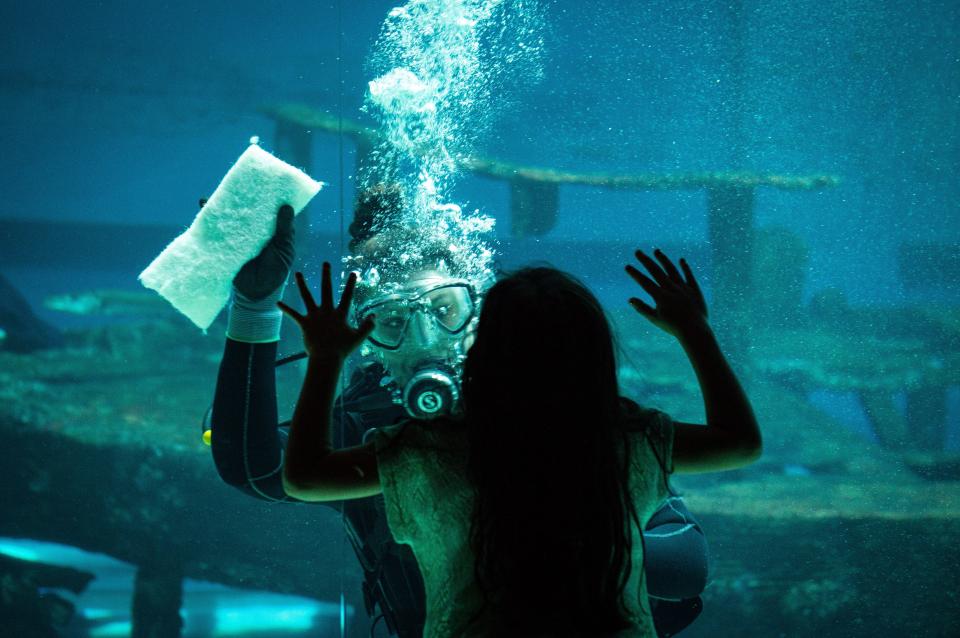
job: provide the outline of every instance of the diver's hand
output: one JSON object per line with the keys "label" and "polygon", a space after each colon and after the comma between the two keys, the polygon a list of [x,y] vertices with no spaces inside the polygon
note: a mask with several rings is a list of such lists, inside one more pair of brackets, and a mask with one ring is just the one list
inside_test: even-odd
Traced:
{"label": "diver's hand", "polygon": [[246,263],[234,278],[233,284],[237,291],[252,302],[265,299],[284,285],[295,257],[294,209],[286,204],[279,208],[276,220],[276,229],[274,235],[264,247],[259,255]]}
{"label": "diver's hand", "polygon": [[[279,341],[282,315],[274,303],[282,297],[289,272],[295,256],[294,240],[293,209],[287,205],[282,205],[278,211],[275,232],[258,256],[248,261],[233,279],[233,293],[228,313],[227,337],[237,341],[251,343],[268,343]],[[198,202],[202,209],[207,200],[203,198]]]}
{"label": "diver's hand", "polygon": [[680,263],[686,277],[686,281],[669,258],[657,248],[653,253],[660,262],[660,265],[639,249],[635,253],[637,258],[653,277],[655,282],[631,265],[626,265],[626,271],[653,299],[656,305],[654,308],[637,298],[632,298],[628,301],[638,312],[659,328],[681,340],[694,331],[707,327],[707,307],[704,297],[694,276],[685,259],[681,258]]}
{"label": "diver's hand", "polygon": [[296,279],[306,310],[306,315],[301,314],[282,302],[276,302],[280,309],[298,323],[302,331],[306,350],[310,356],[318,356],[341,362],[371,333],[374,327],[373,316],[368,317],[356,330],[348,324],[348,314],[357,278],[356,273],[351,273],[347,281],[339,305],[334,305],[329,262],[323,262],[321,289],[321,304],[317,306],[301,272],[296,273]]}

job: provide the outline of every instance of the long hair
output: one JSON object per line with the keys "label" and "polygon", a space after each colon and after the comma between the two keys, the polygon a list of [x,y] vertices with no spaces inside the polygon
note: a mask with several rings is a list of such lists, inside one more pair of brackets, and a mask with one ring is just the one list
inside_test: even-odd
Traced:
{"label": "long hair", "polygon": [[[612,631],[631,626],[621,598],[631,572],[631,519],[641,527],[629,490],[630,441],[624,431],[611,327],[597,299],[576,278],[552,268],[531,266],[497,282],[486,295],[474,343],[467,355],[463,377],[464,419],[469,441],[468,478],[475,492],[469,543],[475,555],[475,576],[486,601],[511,628],[521,632],[547,628],[553,622],[581,632]],[[563,610],[568,615],[558,620],[556,610]]]}

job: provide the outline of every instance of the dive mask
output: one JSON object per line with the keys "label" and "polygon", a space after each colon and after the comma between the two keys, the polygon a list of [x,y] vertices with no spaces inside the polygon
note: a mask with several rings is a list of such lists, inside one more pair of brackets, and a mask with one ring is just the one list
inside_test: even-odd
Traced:
{"label": "dive mask", "polygon": [[421,313],[422,317],[448,335],[457,335],[466,328],[474,316],[476,295],[473,287],[465,281],[448,282],[408,292],[399,292],[379,297],[357,309],[357,319],[360,324],[370,315],[375,315],[375,328],[368,338],[371,342],[384,349],[395,350],[399,348],[407,335],[412,320],[417,313]]}

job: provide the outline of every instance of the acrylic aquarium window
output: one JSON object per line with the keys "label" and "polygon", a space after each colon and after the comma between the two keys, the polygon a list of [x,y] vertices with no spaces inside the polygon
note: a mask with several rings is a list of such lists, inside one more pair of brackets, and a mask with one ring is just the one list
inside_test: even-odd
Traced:
{"label": "acrylic aquarium window", "polygon": [[[332,262],[336,287],[348,271],[361,273],[355,306],[386,312],[383,327],[349,359],[331,432],[336,446],[358,445],[399,417],[430,418],[460,405],[463,367],[487,290],[499,273],[543,262],[577,275],[600,300],[617,332],[620,394],[682,422],[722,427],[727,395],[708,399],[682,346],[626,302],[652,297],[623,271],[637,249],[685,258],[700,282],[720,349],[747,394],[764,440],[762,456],[736,471],[672,475],[679,500],[657,505],[688,513],[659,529],[648,520],[647,603],[663,635],[672,621],[684,636],[950,636],[960,615],[957,539],[960,534],[960,182],[959,4],[951,2],[767,1],[475,0],[13,3],[1,12],[4,207],[0,214],[0,449],[6,476],[0,500],[0,624],[21,636],[381,636],[421,630],[425,592],[411,552],[390,535],[382,495],[325,507],[286,496],[280,478],[287,432],[306,369],[300,331],[272,305],[278,299],[302,308],[295,284],[279,289],[290,265],[319,290],[322,262]],[[284,243],[274,241],[278,205],[297,200]],[[235,165],[252,142],[275,157],[277,164]],[[153,280],[139,278],[176,240],[178,248]],[[268,245],[275,258],[235,276]],[[656,552],[693,534],[699,542]]]}

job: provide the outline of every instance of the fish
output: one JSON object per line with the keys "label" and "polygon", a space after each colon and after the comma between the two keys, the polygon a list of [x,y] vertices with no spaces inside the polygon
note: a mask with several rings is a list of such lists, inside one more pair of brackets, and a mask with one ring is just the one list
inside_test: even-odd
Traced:
{"label": "fish", "polygon": [[144,292],[104,289],[78,293],[59,294],[46,297],[43,302],[43,306],[50,310],[69,314],[85,316],[168,316],[176,311],[165,300],[150,292]]}
{"label": "fish", "polygon": [[787,476],[810,476],[814,473],[806,465],[789,463],[783,465],[783,474]]}

